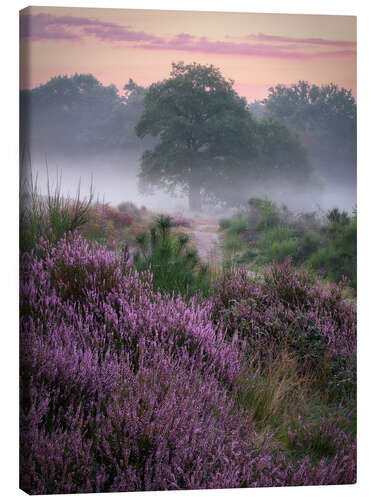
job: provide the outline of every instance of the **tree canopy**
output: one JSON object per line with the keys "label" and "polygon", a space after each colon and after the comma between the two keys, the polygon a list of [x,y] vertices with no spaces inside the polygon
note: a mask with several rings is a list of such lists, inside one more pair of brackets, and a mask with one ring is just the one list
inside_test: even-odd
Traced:
{"label": "tree canopy", "polygon": [[263,101],[265,115],[277,118],[293,130],[297,131],[311,154],[313,160],[322,174],[327,178],[338,179],[345,177],[349,181],[354,181],[356,173],[356,103],[351,91],[333,84],[318,86],[302,80],[291,86],[278,85],[270,88],[268,97]]}
{"label": "tree canopy", "polygon": [[115,148],[140,148],[140,142],[135,135],[134,128],[142,112],[145,89],[138,86],[131,80],[124,86],[125,94],[120,95],[115,85],[104,86],[92,74],[75,74],[70,77],[65,75],[51,78],[47,83],[33,89],[21,91],[21,136],[28,147],[44,153],[54,151],[65,153],[77,153],[81,152],[86,154],[111,150]]}
{"label": "tree canopy", "polygon": [[225,79],[217,68],[210,65],[205,66],[196,63],[185,65],[181,62],[172,64],[170,78],[151,85],[145,97],[143,114],[136,128],[137,135],[143,137],[148,134],[159,137],[159,142],[153,150],[147,150],[142,156],[141,179],[144,186],[158,185],[172,192],[178,185],[189,193],[190,208],[199,210],[201,206],[201,193],[203,189],[209,195],[213,176],[223,179],[228,166],[234,166],[256,152],[255,125],[246,109],[246,101],[238,96],[233,87],[233,81]]}
{"label": "tree canopy", "polygon": [[246,100],[238,96],[233,87],[233,81],[225,79],[217,68],[211,65],[187,64],[181,63],[172,63],[172,70],[169,78],[151,85],[146,93],[144,101],[144,110],[136,128],[137,136],[144,137],[149,134],[158,137],[159,143],[151,150],[146,150],[142,157],[140,178],[144,188],[161,187],[172,192],[178,186],[188,193],[190,209],[200,210],[202,195],[219,199],[228,198],[229,190],[233,193],[244,185],[250,178],[257,179],[280,172],[285,174],[286,170],[300,170],[305,179],[309,168],[306,153],[295,136],[291,134],[284,125],[274,120],[256,122],[248,111]]}
{"label": "tree canopy", "polygon": [[31,90],[21,90],[21,146],[39,153],[61,153],[65,156],[89,156],[114,154],[125,159],[143,152],[140,175],[141,185],[145,188],[161,187],[170,192],[181,189],[188,194],[191,208],[199,210],[203,199],[236,206],[256,193],[259,183],[263,194],[274,195],[274,189],[262,189],[266,184],[280,187],[282,183],[307,183],[311,170],[307,154],[295,132],[288,130],[284,112],[282,122],[270,113],[263,113],[264,104],[257,103],[257,113],[254,117],[254,106],[249,108],[245,99],[240,97],[234,89],[234,81],[225,78],[213,65],[187,64],[174,62],[169,78],[153,84],[147,89],[138,85],[130,78],[120,93],[114,85],[103,86],[93,75],[56,76],[45,84]]}

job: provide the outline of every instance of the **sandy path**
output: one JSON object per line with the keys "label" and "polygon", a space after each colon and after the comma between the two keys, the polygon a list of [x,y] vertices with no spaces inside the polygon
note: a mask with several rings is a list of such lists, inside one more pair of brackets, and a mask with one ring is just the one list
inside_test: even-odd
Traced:
{"label": "sandy path", "polygon": [[[211,218],[195,217],[189,219],[192,227],[186,228],[180,228],[191,237],[192,242],[196,248],[200,259],[204,263],[208,263],[211,265],[222,265],[224,257],[222,243],[219,234],[219,218]],[[246,270],[250,279],[259,279],[259,273],[249,269]]]}
{"label": "sandy path", "polygon": [[192,219],[192,226],[189,232],[191,234],[192,240],[196,247],[200,258],[205,263],[220,263],[224,259],[218,232],[219,228],[218,219]]}

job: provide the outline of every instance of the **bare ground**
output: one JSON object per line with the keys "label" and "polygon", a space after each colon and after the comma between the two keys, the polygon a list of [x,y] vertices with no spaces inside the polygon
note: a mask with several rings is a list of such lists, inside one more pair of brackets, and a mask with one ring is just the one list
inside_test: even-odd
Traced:
{"label": "bare ground", "polygon": [[197,249],[200,259],[205,263],[213,263],[217,264],[222,262],[223,254],[220,240],[218,232],[219,228],[218,219],[212,218],[196,218],[191,221],[192,227],[187,231],[191,236],[193,242]]}

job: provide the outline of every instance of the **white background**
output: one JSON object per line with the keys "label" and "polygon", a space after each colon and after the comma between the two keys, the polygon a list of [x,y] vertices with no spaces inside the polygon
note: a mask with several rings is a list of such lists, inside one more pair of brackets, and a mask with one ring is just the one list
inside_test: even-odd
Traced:
{"label": "white background", "polygon": [[[375,61],[374,52],[375,18],[371,0],[344,1],[328,0],[311,0],[306,2],[286,0],[267,0],[248,2],[244,0],[181,0],[177,3],[167,0],[93,1],[51,1],[37,1],[37,5],[84,7],[140,8],[219,11],[350,15],[358,15],[358,174],[359,252],[358,256],[359,354],[358,363],[359,373],[358,384],[359,408],[358,449],[358,484],[353,486],[339,486],[319,487],[197,491],[154,493],[122,493],[114,494],[126,499],[188,499],[211,500],[252,498],[256,499],[333,498],[370,498],[375,490],[374,449],[375,410],[374,397],[375,373],[374,324],[375,302],[374,281],[375,185],[373,147],[374,141],[374,73]],[[1,258],[0,291],[1,295],[0,340],[0,379],[2,386],[0,401],[0,431],[1,435],[0,494],[7,499],[20,498],[26,495],[18,489],[18,88],[18,11],[29,4],[17,0],[1,7],[1,111],[0,120],[1,132],[0,191],[1,215],[0,238]],[[69,495],[69,498],[111,498],[109,493],[100,497],[89,495]],[[55,494],[48,498],[62,498]]]}

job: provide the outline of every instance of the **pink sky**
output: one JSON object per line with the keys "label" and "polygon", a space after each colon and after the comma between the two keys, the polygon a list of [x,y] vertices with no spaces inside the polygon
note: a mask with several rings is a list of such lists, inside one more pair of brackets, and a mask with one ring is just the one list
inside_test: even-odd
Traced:
{"label": "pink sky", "polygon": [[268,88],[278,83],[289,85],[302,79],[319,85],[332,82],[349,89],[356,95],[356,18],[351,16],[334,16],[196,12],[141,10],[30,7],[22,11],[20,23],[21,47],[21,88],[31,88],[48,81],[52,76],[79,73],[91,73],[106,85],[113,83],[121,90],[130,77],[137,83],[145,86],[168,77],[172,62],[179,61],[209,64],[219,67],[225,77],[234,79],[237,92],[250,101],[266,97]]}

